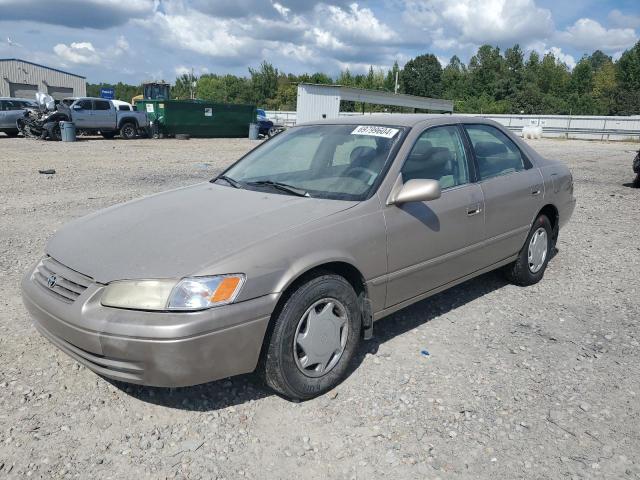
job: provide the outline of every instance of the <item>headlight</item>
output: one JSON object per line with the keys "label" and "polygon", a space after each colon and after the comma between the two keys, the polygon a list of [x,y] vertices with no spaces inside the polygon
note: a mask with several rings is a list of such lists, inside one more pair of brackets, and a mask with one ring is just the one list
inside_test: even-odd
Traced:
{"label": "headlight", "polygon": [[101,299],[102,305],[112,307],[140,310],[155,310],[159,311],[176,310],[188,311],[195,310],[201,310],[230,303],[235,300],[245,280],[245,276],[241,274],[201,277],[187,277],[177,282],[173,280],[138,280],[116,281],[107,285]]}

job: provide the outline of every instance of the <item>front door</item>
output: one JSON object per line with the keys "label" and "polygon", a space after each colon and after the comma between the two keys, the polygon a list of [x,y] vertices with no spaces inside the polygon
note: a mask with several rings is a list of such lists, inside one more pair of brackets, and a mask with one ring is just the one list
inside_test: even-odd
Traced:
{"label": "front door", "polygon": [[89,99],[84,99],[78,101],[73,104],[72,109],[72,119],[74,123],[77,128],[92,128],[92,101]]}
{"label": "front door", "polygon": [[479,184],[483,191],[485,202],[485,229],[486,241],[485,256],[493,263],[503,260],[519,252],[523,246],[534,217],[543,205],[543,179],[539,169],[535,168],[518,147],[506,134],[496,127],[484,124],[466,124],[465,128],[470,139],[477,163],[479,178]]}
{"label": "front door", "polygon": [[388,234],[388,280],[386,308],[437,288],[482,268],[483,259],[479,246],[484,236],[484,201],[481,188],[477,184],[471,183],[470,164],[464,145],[462,131],[458,125],[434,126],[424,131],[416,142],[402,167],[401,173],[403,182],[413,179],[434,179],[440,182],[442,194],[439,199],[426,202],[413,202],[397,206],[386,206],[384,211]]}

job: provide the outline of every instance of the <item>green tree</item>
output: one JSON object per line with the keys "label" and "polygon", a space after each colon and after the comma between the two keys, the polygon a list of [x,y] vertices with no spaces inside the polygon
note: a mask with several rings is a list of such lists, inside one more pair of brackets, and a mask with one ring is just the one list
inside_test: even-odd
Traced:
{"label": "green tree", "polygon": [[633,47],[622,54],[617,64],[617,75],[620,88],[630,91],[640,92],[640,40]]}
{"label": "green tree", "polygon": [[505,62],[498,47],[492,47],[489,45],[482,45],[475,55],[471,57],[469,64],[469,69],[472,93],[477,96],[483,95],[499,99],[503,98],[499,89],[499,83],[505,72]]}
{"label": "green tree", "polygon": [[[398,86],[400,86],[400,69],[397,61],[395,61],[391,69],[387,73],[384,82],[384,90],[391,92],[395,92],[396,78],[396,73],[398,76]],[[400,94],[400,88],[399,91]]]}
{"label": "green tree", "polygon": [[441,94],[442,84],[442,68],[436,56],[432,54],[426,54],[415,57],[406,63],[402,72],[402,83],[403,91],[408,94],[426,97],[437,97]]}
{"label": "green tree", "polygon": [[583,57],[573,70],[569,84],[570,92],[580,95],[588,95],[592,92],[593,86],[593,70],[590,62],[587,57]]}
{"label": "green tree", "polygon": [[269,99],[275,97],[278,86],[278,70],[269,62],[263,61],[258,69],[249,68],[251,80],[252,100],[259,106],[263,104]]}
{"label": "green tree", "polygon": [[460,100],[465,98],[469,95],[468,74],[467,68],[457,55],[451,56],[451,58],[447,66],[444,68],[442,76],[442,96],[447,99]]}

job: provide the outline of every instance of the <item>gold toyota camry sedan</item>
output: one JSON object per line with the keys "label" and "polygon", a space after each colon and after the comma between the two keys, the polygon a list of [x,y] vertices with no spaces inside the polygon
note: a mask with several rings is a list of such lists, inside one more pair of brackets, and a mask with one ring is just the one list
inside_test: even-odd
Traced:
{"label": "gold toyota camry sedan", "polygon": [[374,322],[408,305],[488,271],[501,268],[512,282],[524,286],[541,281],[561,228],[570,220],[575,204],[572,175],[563,163],[542,157],[498,123],[478,118],[435,115],[382,115],[339,119],[297,126],[264,142],[211,181],[117,205],[67,224],[50,239],[43,255],[25,275],[22,285],[23,299],[37,329],[56,346],[98,374],[121,381],[156,386],[187,386],[258,370],[272,389],[289,399],[308,399],[328,391],[343,379],[360,340],[374,334]]}

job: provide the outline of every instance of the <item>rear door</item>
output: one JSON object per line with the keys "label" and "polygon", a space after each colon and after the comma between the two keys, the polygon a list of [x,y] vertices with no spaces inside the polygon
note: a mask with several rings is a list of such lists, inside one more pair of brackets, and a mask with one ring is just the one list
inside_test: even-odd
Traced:
{"label": "rear door", "polygon": [[92,122],[92,108],[93,108],[91,99],[81,99],[72,104],[72,119],[75,124],[77,128],[94,128]]}
{"label": "rear door", "polygon": [[439,287],[482,268],[484,261],[480,246],[484,236],[483,197],[481,188],[473,182],[468,153],[463,140],[464,133],[457,124],[432,127],[424,131],[413,146],[401,170],[403,183],[413,179],[434,179],[439,181],[442,191],[441,198],[429,201],[386,206],[384,210],[388,233],[388,282],[386,307],[390,307]]}
{"label": "rear door", "polygon": [[114,110],[112,108],[111,102],[107,100],[94,99],[93,102],[93,120],[94,128],[100,129],[111,130],[115,129],[115,119],[116,115]]}
{"label": "rear door", "polygon": [[519,252],[524,243],[534,217],[542,206],[543,194],[543,179],[539,169],[534,167],[530,161],[514,142],[500,129],[494,126],[485,124],[465,124],[464,126],[473,149],[479,177],[479,184],[483,192],[485,203],[485,238],[487,245],[484,250],[489,263],[494,263],[507,258]]}

